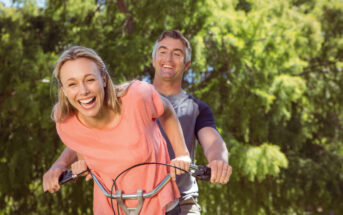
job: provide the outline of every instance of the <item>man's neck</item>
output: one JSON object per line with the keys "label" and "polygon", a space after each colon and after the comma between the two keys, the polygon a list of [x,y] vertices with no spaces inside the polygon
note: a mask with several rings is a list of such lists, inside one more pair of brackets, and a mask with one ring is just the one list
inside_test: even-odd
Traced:
{"label": "man's neck", "polygon": [[154,80],[153,83],[154,86],[156,90],[160,93],[165,96],[176,95],[180,93],[182,89],[181,86],[181,82],[172,82],[158,81]]}

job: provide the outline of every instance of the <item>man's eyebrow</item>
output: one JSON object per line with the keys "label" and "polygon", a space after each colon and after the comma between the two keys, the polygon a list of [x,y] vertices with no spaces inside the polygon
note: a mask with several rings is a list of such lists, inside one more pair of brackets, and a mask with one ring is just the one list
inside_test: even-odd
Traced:
{"label": "man's eyebrow", "polygon": [[182,49],[177,48],[172,51],[181,51],[179,52],[184,53]]}
{"label": "man's eyebrow", "polygon": [[[182,49],[176,48],[172,50],[175,51],[181,51],[179,52],[184,53],[184,51]],[[161,45],[158,49],[169,49],[165,46]]]}
{"label": "man's eyebrow", "polygon": [[161,46],[157,49],[167,49],[167,47],[162,45],[163,46]]}

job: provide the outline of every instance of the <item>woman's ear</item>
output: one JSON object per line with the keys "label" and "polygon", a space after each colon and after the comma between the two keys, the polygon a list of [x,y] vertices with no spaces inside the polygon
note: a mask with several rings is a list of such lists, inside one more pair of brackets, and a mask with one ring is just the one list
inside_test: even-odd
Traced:
{"label": "woman's ear", "polygon": [[102,79],[103,79],[103,83],[104,89],[107,85],[107,79],[105,75],[104,75]]}
{"label": "woman's ear", "polygon": [[60,88],[65,97],[67,97],[66,94],[65,90],[63,86],[60,87]]}

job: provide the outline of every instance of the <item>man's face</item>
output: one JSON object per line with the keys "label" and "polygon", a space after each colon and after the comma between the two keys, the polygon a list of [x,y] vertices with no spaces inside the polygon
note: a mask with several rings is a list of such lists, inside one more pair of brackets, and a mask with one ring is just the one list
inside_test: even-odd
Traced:
{"label": "man's face", "polygon": [[155,70],[155,79],[158,79],[160,81],[169,81],[167,82],[176,81],[181,81],[183,76],[184,71],[186,71],[190,65],[190,62],[185,63],[186,54],[184,45],[181,40],[167,37],[159,42],[156,52],[156,56],[152,59]]}

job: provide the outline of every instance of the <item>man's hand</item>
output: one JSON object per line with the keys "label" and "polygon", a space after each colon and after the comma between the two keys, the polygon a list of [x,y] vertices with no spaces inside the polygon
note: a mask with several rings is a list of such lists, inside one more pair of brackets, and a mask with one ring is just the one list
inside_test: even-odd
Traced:
{"label": "man's hand", "polygon": [[227,163],[223,161],[219,160],[214,160],[210,162],[208,166],[209,167],[211,168],[211,177],[210,182],[213,183],[219,183],[224,184],[228,183],[230,177],[232,173],[232,167]]}
{"label": "man's hand", "polygon": [[[172,160],[171,160],[170,164],[179,168],[183,169],[187,171],[189,171],[190,164],[191,162],[191,158],[188,156],[180,156],[178,157],[177,157]],[[170,169],[170,173],[171,177],[175,182],[176,178],[176,175],[179,175],[184,173],[186,172],[179,169],[171,167]]]}
{"label": "man's hand", "polygon": [[66,169],[58,166],[53,166],[44,174],[43,179],[43,188],[44,192],[48,192],[53,193],[59,190],[60,188],[60,186],[58,180],[60,176]]}
{"label": "man's hand", "polygon": [[87,181],[91,179],[92,177],[88,170],[87,172],[88,167],[85,161],[83,160],[79,160],[75,162],[71,165],[72,173],[77,175],[83,172],[85,173],[81,174],[81,176],[86,176],[85,180]]}

